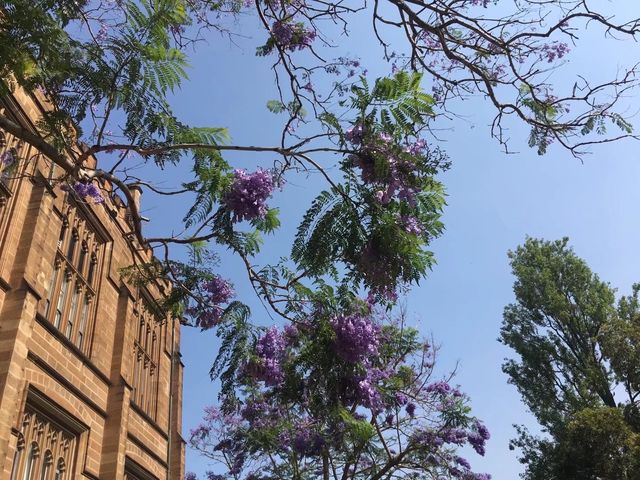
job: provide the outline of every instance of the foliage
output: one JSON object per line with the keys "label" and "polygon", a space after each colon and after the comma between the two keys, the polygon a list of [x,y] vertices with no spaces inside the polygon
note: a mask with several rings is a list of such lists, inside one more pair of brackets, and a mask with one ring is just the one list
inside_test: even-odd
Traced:
{"label": "foliage", "polygon": [[634,479],[640,477],[640,435],[637,431],[633,431],[625,421],[623,413],[619,408],[601,407],[581,410],[572,417],[568,424],[563,439],[560,456],[563,470],[559,472],[561,478],[576,478],[594,480],[599,478]]}
{"label": "foliage", "polygon": [[531,238],[509,255],[516,280],[514,284],[516,303],[505,308],[500,340],[513,349],[518,357],[506,361],[502,367],[549,438],[535,438],[521,426],[518,430],[519,436],[511,445],[522,450],[521,460],[527,467],[524,479],[560,479],[637,478],[637,444],[640,425],[637,421],[639,391],[636,384],[637,364],[631,366],[637,347],[637,288],[631,297],[623,297],[616,308],[614,290],[594,274],[583,260],[575,256],[566,239],[550,242]]}
{"label": "foliage", "polygon": [[[348,272],[347,278],[352,278],[357,286],[360,281],[377,293],[394,293],[398,282],[417,282],[432,264],[432,254],[421,248],[441,233],[443,227],[439,219],[444,203],[444,188],[434,177],[437,172],[448,167],[445,156],[439,150],[430,150],[418,136],[426,118],[431,114],[432,99],[420,90],[420,75],[400,72],[393,77],[378,80],[370,90],[364,77],[361,84],[353,87],[352,105],[359,113],[359,117],[343,137],[344,142],[355,149],[341,164],[345,182],[319,194],[304,217],[292,247],[292,259],[311,274],[320,275],[331,271],[338,261],[345,262]],[[414,219],[417,228],[412,230],[406,227],[406,218]],[[383,263],[384,273],[380,276],[377,271]],[[356,140],[354,131],[360,131]]]}
{"label": "foliage", "polygon": [[514,287],[517,303],[506,307],[501,335],[501,341],[512,348],[521,360],[510,360],[505,363],[504,370],[523,396],[524,400],[543,426],[551,430],[564,421],[566,415],[588,406],[603,404],[616,407],[610,389],[611,377],[597,346],[599,332],[614,312],[614,291],[592,273],[584,261],[575,256],[568,246],[568,238],[551,243],[528,238],[524,246],[509,254],[516,281]]}
{"label": "foliage", "polygon": [[[640,285],[634,284],[632,296],[622,297],[618,303],[617,314],[604,327],[599,337],[601,347],[610,364],[611,369],[617,381],[622,384],[626,385],[629,391],[640,392],[640,371],[638,367],[640,363],[640,306],[638,296],[640,289]],[[634,428],[640,428],[640,417],[636,417]]]}

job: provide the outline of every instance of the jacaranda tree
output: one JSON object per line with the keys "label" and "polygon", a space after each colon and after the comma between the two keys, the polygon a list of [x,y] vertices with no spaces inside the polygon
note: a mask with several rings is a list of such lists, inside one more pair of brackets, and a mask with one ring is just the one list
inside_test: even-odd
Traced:
{"label": "jacaranda tree", "polygon": [[236,379],[242,398],[237,398],[234,391],[221,396],[221,406],[207,408],[203,423],[190,432],[190,445],[217,462],[218,468],[206,475],[210,479],[381,479],[394,478],[487,480],[490,475],[473,473],[469,461],[458,454],[456,448],[467,445],[483,456],[489,432],[481,422],[471,416],[465,395],[445,379],[435,379],[433,373],[436,351],[433,346],[420,340],[417,331],[404,325],[402,318],[385,322],[380,312],[375,312],[371,303],[354,299],[350,305],[332,305],[322,302],[307,320],[281,329],[272,326],[254,340]]}
{"label": "jacaranda tree", "polygon": [[[562,68],[587,26],[619,40],[632,39],[640,30],[638,18],[618,19],[593,8],[587,0],[523,0],[503,2],[484,0],[255,0],[0,0],[0,64],[3,94],[19,88],[42,96],[51,104],[33,132],[0,115],[0,129],[29,144],[57,165],[51,182],[82,201],[100,203],[106,195],[120,194],[126,200],[134,240],[156,252],[156,260],[121,272],[132,283],[166,279],[173,287],[164,304],[167,311],[202,329],[215,327],[223,345],[212,375],[221,377],[224,415],[243,417],[228,433],[261,432],[266,436],[255,444],[240,442],[220,451],[230,458],[273,458],[272,471],[341,471],[344,479],[370,474],[392,478],[391,470],[415,468],[417,477],[468,475],[466,464],[453,458],[448,446],[474,441],[486,434],[468,415],[461,396],[428,392],[413,385],[424,373],[399,369],[419,349],[413,334],[389,325],[370,326],[376,334],[390,337],[366,361],[349,359],[340,346],[341,317],[359,328],[355,315],[368,317],[358,296],[366,296],[375,307],[391,307],[400,288],[421,280],[434,262],[428,244],[442,232],[443,187],[435,176],[449,165],[446,155],[438,149],[430,128],[460,105],[455,101],[474,95],[484,96],[495,109],[491,134],[507,148],[506,119],[518,119],[530,128],[528,143],[542,154],[554,143],[579,156],[591,145],[634,136],[620,100],[638,83],[636,68],[621,68],[615,78],[594,83],[586,71],[567,85],[550,84],[551,71]],[[232,17],[251,14],[261,26],[255,53],[273,59],[274,98],[265,106],[282,121],[282,134],[269,145],[237,145],[222,125],[191,126],[174,113],[169,97],[187,80],[188,53],[215,34],[234,36]],[[286,187],[287,177],[304,170],[319,192],[299,224],[289,257],[274,265],[258,265],[255,259],[265,235],[278,233],[278,208],[270,201],[274,189]],[[279,318],[298,329],[298,339],[285,342],[275,330],[277,357],[257,361],[271,348],[249,322],[249,312],[213,263],[216,249],[229,249],[242,260],[252,287]],[[133,188],[151,195],[180,195],[193,203],[182,219],[181,231],[151,238],[144,236]],[[339,52],[339,40],[358,19],[371,26],[370,36],[361,42],[371,49],[376,42],[393,75],[370,80],[360,60]],[[193,176],[175,191],[157,187],[146,173],[177,164]],[[310,450],[280,449],[277,441],[295,421],[308,426]],[[0,158],[2,174],[29,175],[31,159],[16,159],[9,153]],[[270,427],[254,428],[248,411],[268,398],[278,410],[261,415]],[[430,421],[418,422],[392,397],[397,393],[413,397],[414,413]],[[270,154],[274,168],[251,168],[251,159]],[[246,154],[242,170],[226,159],[230,150]],[[329,451],[327,435],[342,435],[345,441]],[[394,429],[402,448],[391,454],[390,436]],[[181,262],[173,252],[187,245],[190,259]],[[282,378],[269,370],[269,360],[282,367]],[[132,169],[133,158],[146,164],[147,169]],[[367,452],[354,459],[350,445]],[[86,160],[99,155],[104,169]],[[281,414],[285,404],[291,405],[290,417]],[[389,426],[382,419],[395,412]],[[358,419],[366,409],[368,422]]]}

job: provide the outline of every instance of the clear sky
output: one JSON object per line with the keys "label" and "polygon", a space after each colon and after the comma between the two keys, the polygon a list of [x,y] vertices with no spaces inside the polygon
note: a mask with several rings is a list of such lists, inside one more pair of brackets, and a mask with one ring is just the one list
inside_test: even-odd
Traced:
{"label": "clear sky", "polygon": [[[491,473],[496,480],[511,480],[521,471],[514,452],[508,450],[508,440],[514,436],[513,423],[535,424],[499,367],[510,351],[497,342],[503,307],[513,301],[512,282],[506,252],[524,241],[526,235],[551,239],[569,236],[577,254],[585,258],[595,272],[625,294],[630,292],[632,282],[640,281],[640,256],[636,255],[640,229],[638,210],[640,204],[638,143],[628,142],[597,148],[581,162],[555,146],[542,158],[526,146],[528,131],[514,121],[510,124],[511,148],[519,153],[506,156],[488,133],[492,110],[481,97],[459,104],[459,110],[467,118],[442,124],[441,144],[453,161],[452,169],[441,177],[448,191],[448,205],[444,214],[445,234],[432,245],[438,263],[431,274],[407,297],[408,312],[425,335],[432,333],[442,346],[439,365],[443,373],[458,366],[457,382],[471,397],[474,414],[485,421],[493,434],[484,459],[471,454],[473,470]],[[229,127],[235,144],[272,145],[278,143],[279,121],[263,107],[268,99],[275,98],[273,78],[268,70],[271,59],[255,58],[254,47],[263,38],[240,40],[237,47],[215,36],[209,45],[202,45],[192,61],[191,79],[173,101],[178,112],[191,124]],[[207,374],[218,345],[214,333],[183,329],[184,394],[184,435],[199,422],[203,406],[216,402],[217,385],[209,381]],[[292,179],[283,193],[278,193],[270,205],[281,207],[284,230],[264,247],[272,260],[289,253],[289,237],[320,184],[318,177]],[[640,60],[638,45],[603,43],[595,35],[573,50],[569,57],[573,69],[597,76]],[[221,251],[220,273],[234,282],[239,297],[251,304],[256,322],[265,323],[272,321],[248,289],[241,264]],[[155,232],[177,224],[184,212],[184,204],[147,198],[143,204],[152,220],[146,232]],[[359,33],[358,40],[341,42],[342,47],[361,56],[372,75],[387,73],[387,68],[379,60],[379,51]],[[259,157],[267,166],[271,156],[232,155],[234,166],[254,169]],[[201,474],[207,469],[207,461],[191,451],[187,451],[187,469]],[[176,185],[181,173],[177,171],[157,177],[167,187]],[[640,7],[624,1],[618,4],[640,16]],[[557,75],[557,81],[573,85],[574,77]],[[239,24],[250,38],[253,33],[250,22]],[[364,23],[349,26],[357,33],[366,29]],[[639,105],[635,98],[629,99],[632,114]]]}

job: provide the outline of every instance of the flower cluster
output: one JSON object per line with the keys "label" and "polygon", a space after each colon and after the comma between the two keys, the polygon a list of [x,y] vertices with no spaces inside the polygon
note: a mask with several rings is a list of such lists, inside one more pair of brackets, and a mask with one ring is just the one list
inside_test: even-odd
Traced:
{"label": "flower cluster", "polygon": [[490,437],[490,433],[485,425],[478,421],[474,422],[474,430],[467,435],[469,443],[472,447],[478,454],[483,456],[485,453],[485,446],[486,442]]}
{"label": "flower cluster", "polygon": [[408,402],[406,406],[406,411],[408,415],[412,418],[414,419],[417,406],[416,405],[414,402]]}
{"label": "flower cluster", "polygon": [[404,230],[408,233],[414,234],[418,236],[423,233],[423,227],[419,220],[415,217],[410,215],[403,215],[400,219],[404,228]]}
{"label": "flower cluster", "polygon": [[315,39],[317,33],[313,30],[308,30],[303,23],[299,22],[297,23],[282,21],[277,21],[273,23],[271,30],[272,37],[277,44],[281,47],[292,51],[296,50],[300,50],[311,45],[311,44]]}
{"label": "flower cluster", "polygon": [[[324,69],[326,73],[338,76],[342,74],[344,69],[347,69],[347,77],[353,77],[359,73],[363,75],[367,75],[367,70],[362,68],[359,60],[353,59],[346,57],[339,57],[333,62],[325,65]],[[336,88],[340,91],[341,88],[347,88],[343,86],[341,87],[337,83]]]}
{"label": "flower cluster", "polygon": [[226,439],[234,438],[231,442],[227,442],[218,450],[222,450],[227,453],[233,451],[239,451],[237,447],[238,439],[233,437],[233,429],[240,427],[246,431],[257,432],[265,430],[272,431],[280,430],[279,435],[281,439],[281,448],[284,452],[291,447],[291,436],[289,430],[284,422],[287,412],[280,404],[274,402],[263,395],[256,395],[246,401],[240,412],[241,423],[237,424],[228,423],[223,420],[217,423],[227,429],[228,435],[226,435]]}
{"label": "flower cluster", "polygon": [[426,388],[426,392],[439,394],[440,395],[451,395],[455,397],[461,397],[462,393],[456,388],[450,386],[450,384],[444,381],[439,381],[429,384]]}
{"label": "flower cluster", "polygon": [[99,25],[100,23],[100,27],[99,29],[95,35],[95,40],[100,43],[106,41],[109,35],[109,27],[106,22],[100,20]]}
{"label": "flower cluster", "polygon": [[415,156],[419,156],[423,155],[427,147],[426,141],[423,139],[417,139],[416,141],[411,143],[407,143],[405,147],[405,151],[411,155]]}
{"label": "flower cluster", "polygon": [[372,240],[367,243],[363,249],[359,260],[358,267],[359,271],[363,273],[367,284],[371,287],[371,292],[374,296],[379,295],[391,302],[397,301],[397,294],[395,289],[398,272],[398,265],[400,261],[399,255],[389,252],[378,245],[378,242]]}
{"label": "flower cluster", "polygon": [[375,199],[382,204],[387,204],[395,199],[406,202],[411,205],[415,205],[415,198],[418,192],[416,185],[416,163],[402,153],[408,153],[412,156],[421,155],[426,148],[425,140],[419,140],[400,149],[395,144],[392,137],[387,133],[369,134],[362,124],[356,124],[345,132],[345,139],[353,145],[359,148],[359,152],[348,157],[352,165],[361,169],[361,177],[364,182],[377,188]]}
{"label": "flower cluster", "polygon": [[226,480],[227,476],[226,478],[224,475],[213,473],[215,472],[207,471],[206,474],[206,480]]}
{"label": "flower cluster", "polygon": [[207,292],[208,296],[207,299],[209,304],[220,304],[227,303],[234,294],[231,284],[219,276],[215,276],[203,283],[203,289]]}
{"label": "flower cluster", "polygon": [[243,169],[236,169],[234,172],[234,179],[228,191],[224,197],[224,203],[229,210],[233,213],[234,221],[252,220],[258,218],[264,218],[267,213],[266,201],[272,194],[275,184],[272,173],[263,169],[259,169],[252,173],[248,173]]}
{"label": "flower cluster", "polygon": [[70,185],[64,183],[61,187],[63,191],[72,191],[81,199],[86,201],[89,200],[96,204],[104,203],[104,198],[98,186],[91,182],[87,183],[81,182],[76,182]]}
{"label": "flower cluster", "polygon": [[12,152],[13,151],[8,150],[6,151],[1,153],[0,156],[0,167],[6,167],[14,163],[15,162],[15,158]]}
{"label": "flower cluster", "polygon": [[367,366],[366,373],[357,383],[357,403],[369,409],[377,414],[383,411],[384,403],[378,387],[381,382],[388,379],[391,375],[391,371],[384,371],[377,368],[372,368]]}
{"label": "flower cluster", "polygon": [[[189,440],[192,447],[202,450],[205,445],[213,452],[223,454],[230,461],[229,473],[233,475],[239,473],[242,469],[246,460],[246,453],[242,445],[239,435],[247,425],[246,419],[242,415],[234,414],[225,414],[214,407],[206,407],[203,422],[190,432]],[[205,479],[210,480],[224,480],[227,476],[207,472]],[[198,479],[194,474],[186,479]]]}
{"label": "flower cluster", "polygon": [[472,5],[477,6],[481,6],[485,8],[487,8],[487,7],[491,1],[492,0],[469,0],[469,4]]}
{"label": "flower cluster", "polygon": [[570,51],[569,47],[566,43],[562,42],[555,42],[543,45],[541,49],[540,57],[550,63],[554,62],[557,59],[562,59]]}
{"label": "flower cluster", "polygon": [[322,436],[317,432],[311,428],[304,426],[298,428],[292,442],[293,450],[297,452],[299,455],[312,456],[320,455],[325,446],[325,442]]}
{"label": "flower cluster", "polygon": [[275,386],[281,383],[285,377],[282,368],[282,363],[287,343],[284,337],[275,326],[271,326],[266,332],[258,341],[256,347],[256,354],[258,358],[258,362],[255,374],[255,377],[269,386]]}
{"label": "flower cluster", "polygon": [[298,329],[295,325],[286,325],[284,328],[284,334],[286,338],[289,343],[294,342],[298,337],[300,333]]}
{"label": "flower cluster", "polygon": [[190,430],[190,437],[193,438],[197,438],[204,439],[205,437],[211,433],[211,428],[208,424],[204,423],[200,423],[200,424]]}
{"label": "flower cluster", "polygon": [[355,145],[361,145],[364,139],[364,127],[362,124],[358,123],[347,130],[344,135],[346,140],[351,143]]}
{"label": "flower cluster", "polygon": [[199,287],[202,297],[198,303],[204,307],[192,307],[187,309],[186,313],[195,318],[197,326],[203,329],[209,329],[218,324],[221,320],[224,309],[222,305],[228,303],[234,295],[234,291],[232,285],[227,281],[221,277],[216,275],[209,279],[201,282]]}
{"label": "flower cluster", "polygon": [[363,360],[370,356],[377,355],[379,342],[379,327],[373,323],[369,317],[356,314],[350,315],[339,315],[332,319],[331,324],[336,336],[335,341],[335,349],[338,356],[348,362],[355,363]]}
{"label": "flower cluster", "polygon": [[343,171],[349,172],[349,178],[359,175],[361,181],[355,188],[363,200],[366,231],[366,237],[355,252],[347,252],[346,260],[357,281],[361,281],[373,294],[376,299],[394,303],[397,297],[397,288],[403,283],[408,283],[424,274],[424,264],[420,257],[423,245],[433,236],[438,235],[441,229],[437,217],[425,215],[426,211],[435,211],[439,214],[439,206],[422,201],[430,196],[440,203],[441,193],[440,184],[435,178],[436,173],[447,169],[449,165],[445,156],[439,150],[430,149],[425,140],[412,130],[404,131],[387,129],[368,116],[352,124],[340,139],[351,151],[342,164]]}
{"label": "flower cluster", "polygon": [[[434,449],[453,445],[458,446],[471,445],[478,454],[485,455],[485,442],[490,436],[486,427],[476,420],[472,429],[448,426],[440,429],[427,428],[416,431],[411,439],[412,443],[423,448]],[[452,454],[446,450],[440,450],[440,456],[431,456],[430,460],[454,478],[461,480],[491,480],[491,475],[483,473],[478,474],[471,471],[470,463],[464,458]]]}
{"label": "flower cluster", "polygon": [[359,381],[358,385],[359,403],[365,407],[370,409],[376,411],[380,410],[381,404],[381,399],[380,394],[378,390],[375,385],[369,378],[365,377],[365,378]]}

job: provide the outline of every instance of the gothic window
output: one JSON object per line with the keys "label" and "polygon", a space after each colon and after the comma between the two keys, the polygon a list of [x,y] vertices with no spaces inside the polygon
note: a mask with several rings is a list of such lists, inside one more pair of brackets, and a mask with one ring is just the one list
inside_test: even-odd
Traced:
{"label": "gothic window", "polygon": [[66,466],[64,461],[61,457],[57,462],[54,480],[64,480],[64,475],[66,471]]}
{"label": "gothic window", "polygon": [[35,473],[37,469],[38,460],[39,456],[39,447],[37,442],[32,442],[29,448],[29,451],[27,455],[25,468],[24,469],[23,480],[35,480],[36,478]]}
{"label": "gothic window", "polygon": [[62,427],[45,415],[35,411],[27,405],[18,439],[18,443],[12,467],[11,480],[51,480],[52,476],[56,480],[68,480],[68,475],[65,466],[71,464],[76,452],[77,438],[74,434]]}
{"label": "gothic window", "polygon": [[89,352],[89,343],[87,336],[91,330],[96,294],[97,272],[101,256],[103,243],[76,209],[69,208],[64,218],[58,242],[56,255],[48,293],[44,308],[44,316],[60,331],[83,352]]}
{"label": "gothic window", "polygon": [[152,309],[147,307],[144,302],[138,302],[134,309],[135,321],[137,322],[136,335],[134,342],[134,361],[132,401],[154,420],[157,406],[159,346],[158,336],[160,322],[158,316],[152,313]]}
{"label": "gothic window", "polygon": [[41,477],[40,475],[40,480],[50,480],[50,475],[52,468],[53,461],[53,457],[52,453],[49,449],[45,454],[43,461],[42,470]]}
{"label": "gothic window", "polygon": [[18,434],[17,444],[12,465],[12,471],[11,480],[17,480],[18,476],[18,468],[21,462],[22,458],[24,454],[24,450],[25,446],[24,437],[22,434]]}
{"label": "gothic window", "polygon": [[4,211],[11,193],[13,181],[18,163],[19,154],[18,149],[21,149],[21,144],[12,136],[4,132],[0,131],[0,218]]}
{"label": "gothic window", "polygon": [[23,145],[14,137],[4,132],[0,131],[0,183],[8,189],[12,182],[12,178],[18,163],[19,153],[18,149],[22,150]]}

